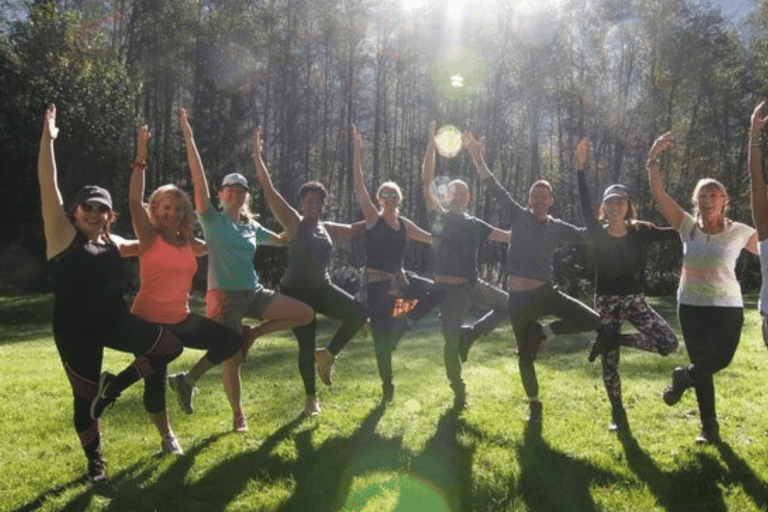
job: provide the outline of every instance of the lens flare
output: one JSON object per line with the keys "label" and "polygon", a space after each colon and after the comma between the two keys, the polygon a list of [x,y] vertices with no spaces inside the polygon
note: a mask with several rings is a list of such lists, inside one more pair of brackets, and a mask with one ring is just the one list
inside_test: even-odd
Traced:
{"label": "lens flare", "polygon": [[450,158],[456,156],[462,148],[461,133],[459,129],[452,125],[445,125],[439,129],[435,136],[435,142],[437,150],[441,156]]}

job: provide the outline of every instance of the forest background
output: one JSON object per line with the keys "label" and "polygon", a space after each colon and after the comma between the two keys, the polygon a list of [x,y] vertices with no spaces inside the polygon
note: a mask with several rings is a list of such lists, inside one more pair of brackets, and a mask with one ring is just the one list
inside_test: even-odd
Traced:
{"label": "forest background", "polygon": [[[147,191],[170,181],[192,192],[176,108],[186,105],[213,191],[225,174],[238,170],[255,183],[250,156],[250,134],[257,125],[265,130],[265,160],[280,191],[295,204],[297,187],[306,180],[319,179],[329,188],[328,220],[347,222],[362,218],[352,188],[350,123],[358,124],[364,136],[364,167],[370,192],[383,180],[396,180],[404,189],[403,214],[427,229],[429,225],[421,191],[420,169],[430,121],[475,131],[484,137],[487,164],[516,199],[524,201],[531,182],[542,177],[553,183],[556,199],[552,214],[581,226],[571,154],[577,139],[585,135],[592,143],[594,158],[587,177],[594,204],[607,184],[620,181],[629,187],[639,216],[663,225],[650,196],[644,164],[652,140],[669,128],[677,135],[677,146],[663,162],[669,192],[687,209],[696,180],[707,175],[723,181],[731,195],[731,217],[750,224],[747,155],[749,115],[768,89],[768,0],[746,0],[755,8],[735,25],[724,18],[719,6],[685,0],[474,0],[465,4],[451,0],[201,0],[27,1],[1,0],[0,9],[0,292],[48,290],[36,165],[45,104],[57,103],[60,132],[56,145],[60,187],[66,202],[82,184],[97,183],[111,189],[118,212],[127,212],[127,187],[137,125],[144,120],[151,130]],[[438,157],[437,175],[467,180],[475,194],[470,212],[504,229],[509,223],[478,183],[469,157],[462,151],[454,158]],[[680,260],[679,244],[654,248],[646,255],[646,289],[649,294],[671,294],[676,286]],[[592,272],[581,248],[564,248],[554,260],[559,280],[573,293],[587,292]],[[357,268],[365,262],[359,241],[338,249],[334,279],[352,288]],[[285,250],[260,248],[255,261],[264,282],[272,286],[283,271]],[[505,251],[490,246],[481,250],[481,272],[491,280],[499,280]],[[737,269],[745,291],[755,291],[761,283],[757,259],[743,258]],[[412,246],[407,253],[407,268],[428,270],[429,248]],[[254,186],[254,205],[265,225],[278,230],[260,191]],[[130,218],[123,214],[115,231],[130,236]],[[205,286],[201,270],[196,286]]]}

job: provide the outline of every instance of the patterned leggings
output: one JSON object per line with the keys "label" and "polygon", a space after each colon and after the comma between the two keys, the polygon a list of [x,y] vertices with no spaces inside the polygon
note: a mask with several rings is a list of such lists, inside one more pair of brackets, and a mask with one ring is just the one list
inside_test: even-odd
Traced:
{"label": "patterned leggings", "polygon": [[[619,335],[620,345],[632,347],[666,356],[677,349],[679,343],[669,324],[653,309],[648,305],[643,294],[621,296],[595,295],[595,309],[600,316],[603,324],[608,325],[613,324],[618,330],[623,322],[628,321],[640,332],[631,334],[623,334]],[[602,360],[602,372],[603,380],[612,408],[622,408],[621,382],[618,369],[620,357],[618,346],[603,355]]]}

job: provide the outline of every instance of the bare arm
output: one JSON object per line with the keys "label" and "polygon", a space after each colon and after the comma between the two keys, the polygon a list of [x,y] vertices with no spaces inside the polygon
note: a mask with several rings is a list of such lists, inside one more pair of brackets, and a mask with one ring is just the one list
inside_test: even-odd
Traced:
{"label": "bare arm", "polygon": [[493,230],[489,235],[488,239],[493,242],[507,244],[511,243],[512,235],[511,231],[507,230],[502,230],[498,228],[493,228]]}
{"label": "bare arm", "polygon": [[64,209],[63,200],[57,182],[57,170],[55,160],[54,141],[58,133],[56,126],[56,107],[52,103],[45,112],[38,162],[38,177],[41,199],[41,206],[46,244],[46,250],[47,260],[51,259],[62,251],[69,245],[76,235],[76,230],[68,218]]}
{"label": "bare arm", "polygon": [[193,133],[187,117],[186,109],[183,107],[179,107],[179,122],[185,138],[187,153],[187,159],[191,174],[194,191],[195,207],[198,212],[204,212],[210,204],[210,194],[207,180],[202,162],[194,140]]}
{"label": "bare arm", "polygon": [[649,152],[649,156],[647,165],[649,182],[652,194],[657,204],[662,215],[673,228],[678,229],[680,226],[684,217],[684,211],[670,195],[666,191],[661,174],[661,171],[658,159],[661,153],[671,148],[674,143],[674,135],[670,132],[666,132],[655,140]]}
{"label": "bare arm", "polygon": [[156,233],[151,223],[143,201],[145,190],[145,173],[147,166],[146,162],[147,156],[147,146],[148,140],[151,135],[147,125],[142,125],[139,129],[137,139],[137,153],[135,161],[131,165],[132,171],[130,180],[129,193],[129,207],[131,214],[131,218],[133,229],[139,243],[139,250],[143,251],[150,247],[156,235]]}
{"label": "bare arm", "polygon": [[767,103],[763,100],[755,109],[751,118],[748,161],[750,176],[750,200],[753,220],[757,233],[758,240],[762,241],[768,238],[768,197],[763,172],[762,159],[759,136],[768,119],[764,112]]}
{"label": "bare arm", "polygon": [[479,176],[482,181],[492,176],[492,174],[484,160],[483,151],[483,140],[479,139],[470,131],[465,131],[462,135],[462,146],[470,154]]}
{"label": "bare arm", "polygon": [[296,235],[301,218],[298,212],[293,208],[289,204],[275,188],[262,158],[262,148],[263,146],[261,128],[255,128],[253,135],[252,155],[256,176],[264,192],[271,210],[285,230],[289,241]]}
{"label": "bare arm", "polygon": [[286,231],[284,231],[279,234],[277,234],[267,229],[262,227],[267,234],[267,238],[265,240],[263,244],[264,245],[275,247],[282,247],[286,246],[289,240]]}
{"label": "bare arm", "polygon": [[756,231],[749,239],[745,247],[745,249],[751,253],[756,256],[760,255],[759,251],[758,242],[758,235]]}
{"label": "bare arm", "polygon": [[400,216],[400,220],[405,227],[406,231],[406,235],[408,239],[414,241],[422,243],[429,244],[432,242],[432,234],[424,230],[408,219]]}
{"label": "bare arm", "polygon": [[347,241],[353,237],[357,228],[351,224],[347,224],[324,221],[323,225],[331,238],[333,243],[337,243]]}
{"label": "bare arm", "polygon": [[431,213],[439,210],[441,207],[437,199],[434,194],[434,179],[436,152],[435,139],[436,121],[432,121],[429,126],[428,131],[428,142],[422,166],[422,181],[423,193],[427,210]]}
{"label": "bare arm", "polygon": [[361,160],[361,146],[362,138],[357,127],[353,125],[351,131],[353,142],[353,165],[354,187],[357,199],[369,228],[373,226],[378,221],[379,213],[369,194],[364,182],[364,178]]}

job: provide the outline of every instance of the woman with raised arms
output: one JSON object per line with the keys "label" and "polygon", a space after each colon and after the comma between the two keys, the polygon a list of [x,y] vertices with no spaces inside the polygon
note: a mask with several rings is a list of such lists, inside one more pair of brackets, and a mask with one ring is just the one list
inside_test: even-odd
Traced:
{"label": "woman with raised arms", "polygon": [[181,127],[186,141],[188,163],[192,176],[196,211],[205,235],[209,259],[208,266],[208,290],[206,296],[206,316],[236,331],[240,331],[243,317],[247,316],[260,319],[262,323],[252,328],[245,327],[243,349],[222,363],[223,384],[233,411],[233,427],[236,432],[247,432],[247,420],[242,409],[240,368],[246,357],[249,347],[257,337],[273,332],[306,325],[313,320],[313,311],[306,304],[261,286],[253,264],[253,258],[258,245],[283,246],[283,240],[257,222],[249,207],[250,198],[247,179],[239,173],[231,173],[225,176],[218,191],[218,197],[222,210],[218,210],[212,205],[206,175],[194,139],[185,109],[181,107],[179,114]]}
{"label": "woman with raised arms", "polygon": [[[129,198],[133,229],[139,243],[140,288],[133,303],[132,313],[148,321],[160,324],[178,336],[185,347],[207,350],[206,354],[187,372],[170,376],[169,380],[184,413],[193,413],[193,398],[197,380],[211,368],[232,357],[241,347],[241,333],[212,320],[191,312],[189,306],[189,297],[193,278],[197,270],[197,258],[206,254],[205,243],[194,237],[195,214],[190,200],[186,193],[173,184],[163,185],[151,194],[147,204],[143,202],[147,164],[147,145],[150,134],[148,127],[144,125],[139,128],[136,159],[132,164]],[[158,372],[145,379],[145,405],[162,438],[161,449],[163,453],[184,454],[182,449],[170,426],[165,400],[165,372]]]}
{"label": "woman with raised arms", "polygon": [[328,192],[321,183],[314,181],[303,184],[299,190],[299,210],[294,209],[275,188],[262,157],[262,131],[257,128],[253,135],[252,155],[256,174],[271,210],[284,229],[289,253],[288,265],[281,280],[281,292],[312,307],[315,311],[342,322],[327,347],[316,349],[316,322],[313,315],[311,323],[293,328],[299,347],[299,371],[303,381],[306,397],[304,412],[311,415],[318,414],[321,410],[315,387],[315,361],[322,381],[327,385],[332,385],[332,372],[336,357],[367,320],[365,308],[348,293],[331,282],[329,272],[333,244],[348,239],[363,228],[362,222],[356,225],[342,224],[322,220]]}
{"label": "woman with raised arms", "polygon": [[[57,135],[55,106],[51,104],[45,112],[38,164],[38,174],[47,258],[50,263],[54,294],[53,327],[54,340],[72,389],[74,401],[74,425],[88,462],[86,477],[91,483],[106,480],[106,467],[100,445],[100,417],[105,407],[114,402],[128,386],[155,373],[165,375],[166,364],[182,352],[182,344],[171,331],[131,315],[123,297],[123,286],[126,276],[122,255],[135,254],[135,245],[111,233],[110,228],[116,218],[110,193],[100,186],[86,185],[78,191],[70,208],[66,210],[58,185],[54,141]],[[116,376],[101,370],[104,347],[135,354],[134,362]]]}
{"label": "woman with raised arms", "polygon": [[678,315],[683,337],[690,359],[689,366],[674,368],[670,384],[663,393],[663,400],[671,406],[679,402],[685,390],[691,387],[695,389],[702,429],[696,439],[697,443],[720,443],[719,427],[715,406],[714,374],[730,364],[739,342],[744,318],[741,289],[735,273],[736,260],[743,249],[758,255],[756,231],[751,227],[732,220],[727,215],[729,196],[724,186],[713,178],[701,178],[692,193],[693,214],[684,211],[665,189],[658,157],[674,145],[674,135],[668,131],[655,140],[649,152],[647,166],[649,181],[653,196],[662,214],[669,224],[678,231],[683,243],[683,260],[678,291]]}

